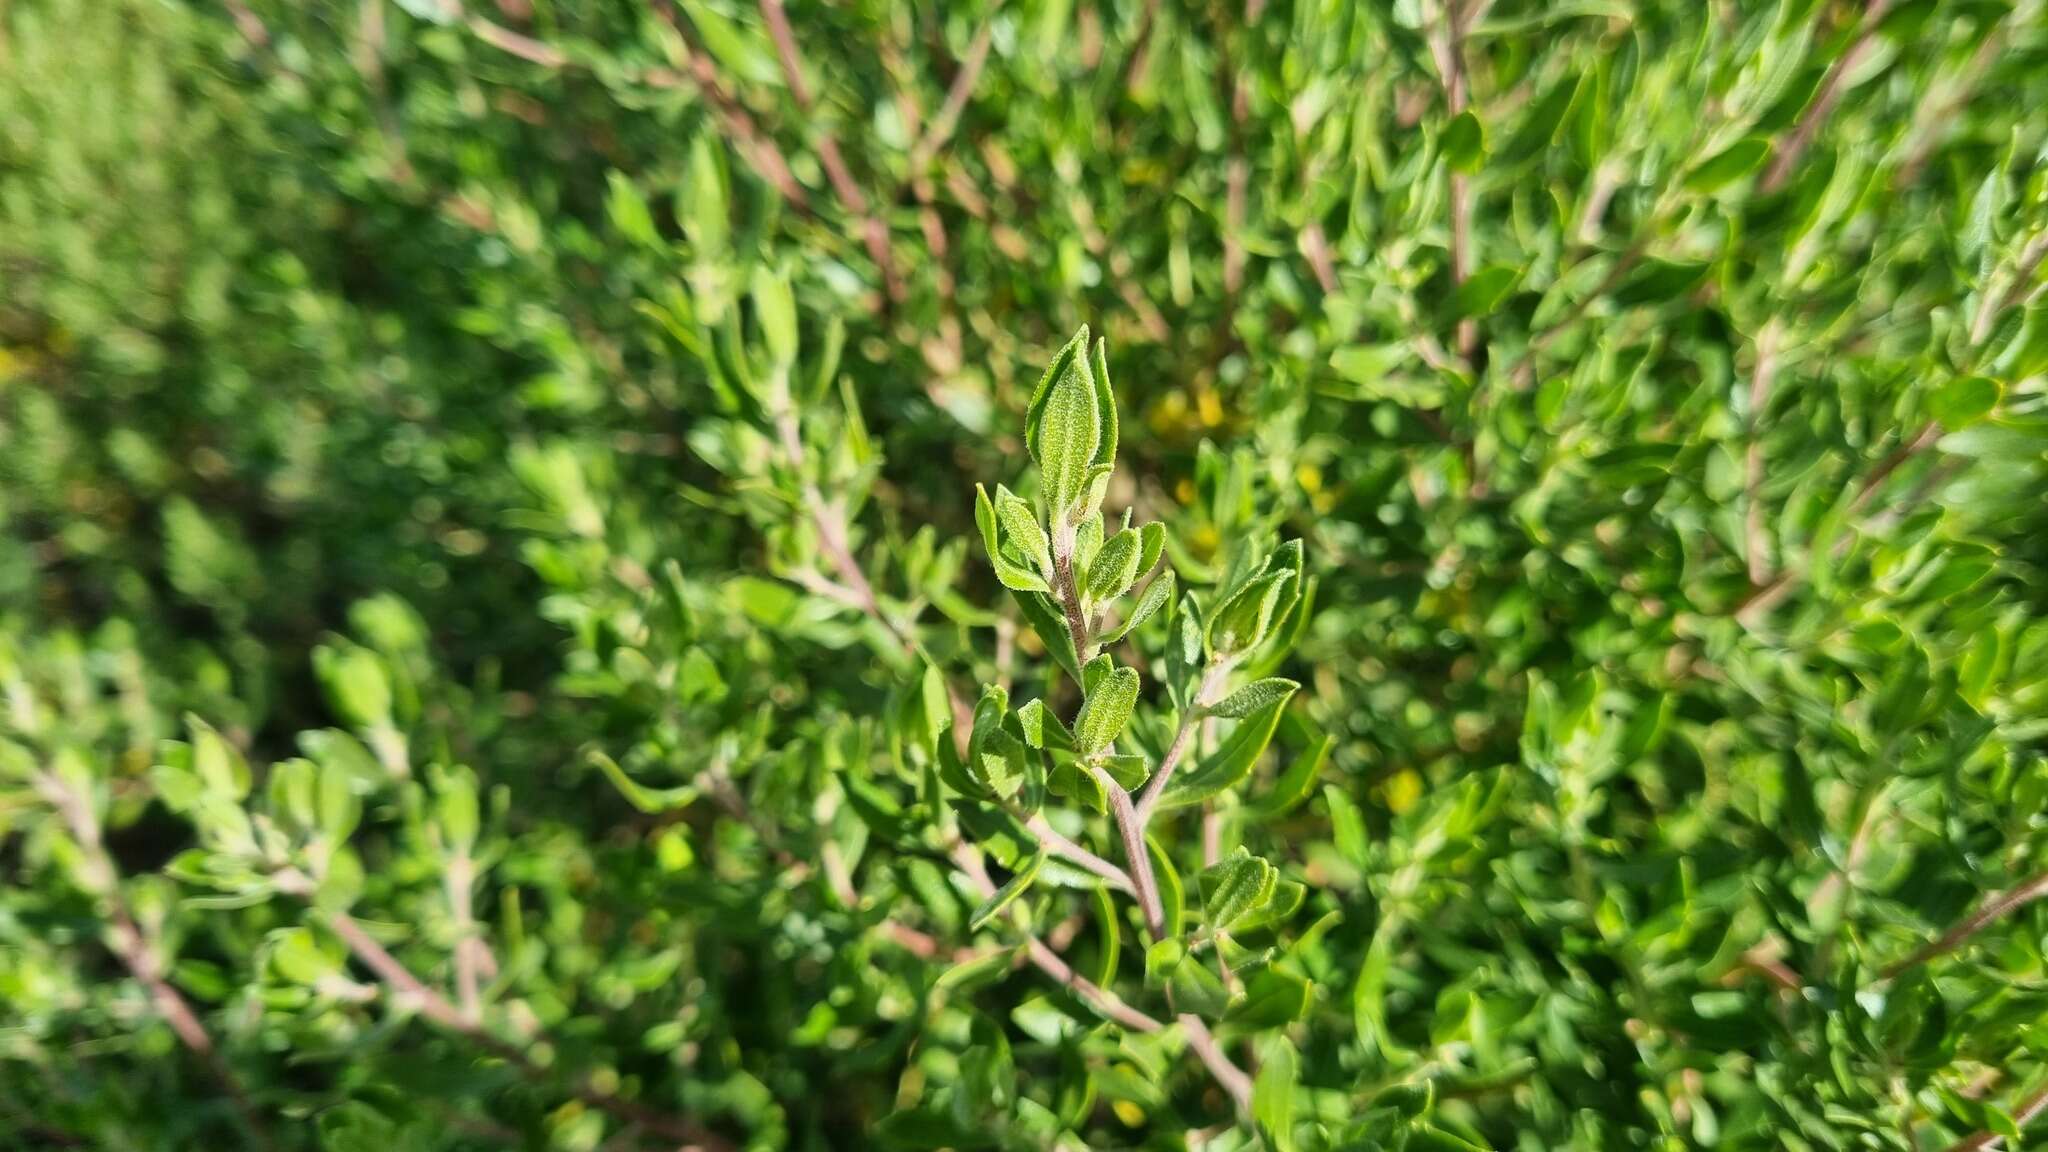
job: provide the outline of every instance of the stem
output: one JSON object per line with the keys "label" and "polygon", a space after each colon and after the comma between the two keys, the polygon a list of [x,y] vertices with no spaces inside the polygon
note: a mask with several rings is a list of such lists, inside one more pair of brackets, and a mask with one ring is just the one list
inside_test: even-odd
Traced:
{"label": "stem", "polygon": [[1776,192],[1787,182],[1841,97],[1846,75],[1862,61],[1883,18],[1891,7],[1892,0],[1870,0],[1860,21],[1854,40],[1830,68],[1819,90],[1774,158],[1759,185],[1759,190],[1767,195]]}
{"label": "stem", "polygon": [[1959,949],[1972,938],[2000,919],[2048,895],[2048,872],[2042,872],[2006,892],[1992,894],[1980,909],[1954,926],[1940,937],[1885,968],[1880,976],[1884,980],[1890,980],[1907,971]]}
{"label": "stem", "polygon": [[1752,586],[1761,587],[1769,580],[1768,534],[1761,492],[1765,463],[1762,443],[1765,410],[1769,402],[1777,365],[1778,324],[1775,318],[1764,324],[1755,341],[1755,360],[1749,389],[1749,441],[1746,455],[1745,514],[1745,549]]}
{"label": "stem", "polygon": [[[1077,973],[1055,951],[1027,929],[1019,918],[1021,910],[1013,910],[1012,918],[1024,935],[1027,957],[1033,965],[1117,1022],[1135,1030],[1149,1032],[1161,1030],[1164,1026],[1160,1021],[1130,1006],[1114,994]],[[956,841],[950,851],[950,856],[982,900],[992,896],[997,890],[977,852],[966,843]]]}
{"label": "stem", "polygon": [[[1130,794],[1098,766],[1086,766],[1107,794],[1121,838],[1129,876],[1150,938],[1155,942],[1165,939],[1163,909],[1155,874],[1152,868],[1144,831],[1151,809],[1134,806]],[[1230,1098],[1239,1116],[1250,1115],[1251,1078],[1233,1062],[1199,1016],[1183,1012],[1176,1017],[1191,1048]],[[1232,661],[1225,657],[1210,664],[1162,765],[1146,789],[1145,798],[1155,805],[1174,764],[1185,755],[1201,705],[1226,677]],[[1058,532],[1053,543],[1058,592],[1079,654],[1091,643],[1074,584],[1071,565],[1072,531]]]}
{"label": "stem", "polygon": [[1109,861],[1083,847],[1053,828],[1042,813],[1036,813],[1024,820],[1025,826],[1043,846],[1102,879],[1113,888],[1134,896],[1138,891],[1125,872]]}
{"label": "stem", "polygon": [[106,849],[99,820],[88,799],[69,786],[58,774],[46,770],[36,775],[35,787],[60,817],[79,852],[81,879],[88,892],[107,903],[110,948],[147,992],[153,1006],[180,1041],[221,1084],[256,1148],[272,1147],[272,1140],[240,1083],[188,1002],[168,981],[161,953],[162,941],[138,922],[123,895],[118,867]]}
{"label": "stem", "polygon": [[1092,639],[1077,586],[1073,563],[1074,531],[1070,526],[1060,525],[1053,542],[1055,590],[1062,607],[1077,663],[1084,664],[1092,657]]}
{"label": "stem", "polygon": [[1156,940],[1164,937],[1163,908],[1145,839],[1143,822],[1133,807],[1129,793],[1100,769],[1090,765],[1089,770],[1107,793],[1123,845],[1129,872],[1135,884],[1139,905],[1149,933]]}
{"label": "stem", "polygon": [[[1431,41],[1431,48],[1443,85],[1450,116],[1454,119],[1465,111],[1468,103],[1468,87],[1462,60],[1463,26],[1458,0],[1444,0],[1438,34]],[[1470,276],[1473,262],[1470,236],[1471,214],[1471,195],[1468,175],[1453,170],[1449,179],[1450,246],[1452,282],[1461,286]],[[1477,326],[1472,319],[1459,322],[1456,335],[1459,354],[1469,361],[1477,347]]]}
{"label": "stem", "polygon": [[[914,638],[884,614],[869,579],[849,546],[843,508],[827,502],[813,481],[802,479],[805,510],[838,577],[843,601],[864,612],[895,639],[908,656],[919,658],[922,653]],[[1125,892],[1136,893],[1136,887],[1120,868],[1053,829],[1041,814],[1024,818],[1026,826],[1044,847]],[[795,412],[785,403],[773,414],[777,433],[787,465],[802,478],[804,472],[805,452]],[[956,746],[964,756],[972,723],[972,708],[949,678],[945,686],[954,721],[953,729]]]}
{"label": "stem", "polygon": [[1174,737],[1158,768],[1147,782],[1137,802],[1137,815],[1141,829],[1149,823],[1163,796],[1167,784],[1190,747],[1202,708],[1209,703],[1226,678],[1234,662],[1227,657],[1212,662],[1206,670],[1193,699],[1184,713]]}
{"label": "stem", "polygon": [[756,128],[751,118],[726,90],[714,60],[692,33],[686,20],[679,19],[671,3],[651,0],[656,13],[675,30],[689,48],[687,66],[696,85],[713,106],[724,126],[738,144],[751,158],[757,169],[768,181],[782,201],[801,213],[809,213],[809,203],[801,184],[797,182],[780,150]]}
{"label": "stem", "polygon": [[2011,282],[2003,294],[1990,293],[1988,283],[1971,328],[1971,343],[1980,347],[1990,335],[1998,315],[2021,299],[2028,289],[2029,282],[2048,254],[2048,229],[2034,236],[2015,263]]}
{"label": "stem", "polygon": [[847,167],[837,140],[815,113],[813,96],[803,74],[801,60],[782,0],[757,0],[775,48],[782,73],[799,110],[813,127],[814,144],[837,197],[859,226],[868,252],[880,271],[889,300],[901,301],[906,295],[891,258],[887,226],[870,212],[869,202]]}
{"label": "stem", "polygon": [[[2024,1100],[2011,1113],[2016,1127],[2023,1128],[2048,1109],[2048,1086],[2043,1086]],[[2004,1138],[1989,1131],[1981,1131],[1950,1146],[1945,1152],[1985,1152],[1999,1147]]]}
{"label": "stem", "polygon": [[[1880,461],[1859,484],[1857,494],[1852,499],[1847,513],[1852,516],[1861,511],[1885,480],[1900,467],[1939,439],[1941,428],[1937,422],[1929,421],[1909,440]],[[1802,572],[1787,569],[1763,587],[1755,588],[1736,608],[1735,617],[1743,625],[1752,626],[1801,583],[1804,577]],[[1852,546],[1852,538],[1845,533],[1835,544],[1833,554],[1838,558]]]}
{"label": "stem", "polygon": [[[359,960],[426,1019],[465,1038],[538,1082],[550,1080],[553,1074],[528,1055],[527,1051],[492,1034],[479,1021],[471,1020],[444,995],[423,983],[345,911],[327,912],[323,919]],[[586,1081],[573,1084],[569,1090],[576,1099],[624,1123],[636,1125],[667,1140],[725,1150],[734,1145],[688,1118],[672,1116],[603,1090]],[[311,881],[297,872],[278,873],[281,887],[304,894],[310,891]]]}

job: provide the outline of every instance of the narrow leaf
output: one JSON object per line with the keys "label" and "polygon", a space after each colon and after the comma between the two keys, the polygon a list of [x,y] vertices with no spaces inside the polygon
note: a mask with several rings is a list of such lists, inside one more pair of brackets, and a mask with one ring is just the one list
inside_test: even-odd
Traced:
{"label": "narrow leaf", "polygon": [[1244,685],[1204,711],[1209,715],[1223,718],[1240,719],[1268,706],[1283,704],[1298,690],[1299,684],[1295,681],[1283,678],[1266,678]]}
{"label": "narrow leaf", "polygon": [[1045,860],[1045,853],[1041,851],[1030,856],[1008,881],[974,911],[970,919],[969,926],[971,931],[978,931],[1001,913],[1031,886]]}

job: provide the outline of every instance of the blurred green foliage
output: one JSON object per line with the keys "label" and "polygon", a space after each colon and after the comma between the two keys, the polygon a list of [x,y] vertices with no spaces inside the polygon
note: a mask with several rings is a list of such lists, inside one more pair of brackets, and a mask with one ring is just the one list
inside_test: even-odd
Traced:
{"label": "blurred green foliage", "polygon": [[[0,25],[0,1145],[11,1148],[427,1150],[505,1148],[1983,1149],[2037,1144],[2048,1077],[2048,12],[2038,0],[1394,0],[1385,3],[780,0],[6,0]],[[1103,336],[1104,409],[1058,400],[1050,464],[1036,386],[1084,323]],[[1131,854],[1118,814],[1187,732],[1189,761]],[[1060,550],[1071,547],[1086,643],[1140,620],[1088,668],[1064,612]],[[1078,507],[1107,521],[1062,543],[1058,518]],[[1106,416],[1117,470],[1093,490]]]}

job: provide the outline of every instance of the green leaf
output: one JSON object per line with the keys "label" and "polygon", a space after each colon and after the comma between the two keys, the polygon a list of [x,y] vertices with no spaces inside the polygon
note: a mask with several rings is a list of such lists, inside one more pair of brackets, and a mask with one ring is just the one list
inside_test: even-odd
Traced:
{"label": "green leaf", "polygon": [[1468,174],[1477,171],[1484,165],[1486,150],[1484,129],[1475,112],[1469,107],[1459,113],[1444,130],[1439,146],[1446,162],[1454,171]]}
{"label": "green leaf", "polygon": [[1477,269],[1454,291],[1450,303],[1450,310],[1454,317],[1463,319],[1484,316],[1494,311],[1516,287],[1524,271],[1516,265],[1494,264]]}
{"label": "green leaf", "polygon": [[1155,883],[1159,891],[1164,929],[1168,936],[1176,937],[1181,933],[1184,918],[1185,898],[1184,886],[1178,871],[1170,857],[1156,838],[1148,834],[1146,838],[1147,854],[1153,870]]}
{"label": "green leaf", "polygon": [[595,764],[634,808],[649,815],[679,810],[693,803],[700,794],[696,787],[687,785],[668,789],[650,789],[632,780],[614,760],[600,751],[593,750],[589,755],[590,761]]}
{"label": "green leaf", "polygon": [[1276,883],[1272,896],[1264,906],[1238,921],[1234,929],[1235,933],[1248,936],[1257,932],[1277,928],[1293,917],[1305,903],[1307,892],[1306,884],[1282,879]]}
{"label": "green leaf", "polygon": [[1629,307],[1662,304],[1688,295],[1703,283],[1712,266],[1706,263],[1680,262],[1649,258],[1640,262],[1614,294],[1614,301],[1618,306]]}
{"label": "green leaf", "polygon": [[379,658],[370,651],[352,645],[338,648],[323,645],[314,651],[314,664],[335,714],[350,726],[361,729],[388,726],[391,722],[392,694],[389,680]]}
{"label": "green leaf", "polygon": [[1149,773],[1149,762],[1142,756],[1131,754],[1109,754],[1098,757],[1096,763],[1120,787],[1128,791],[1141,787]]}
{"label": "green leaf", "polygon": [[1288,570],[1265,573],[1250,582],[1214,612],[1209,625],[1207,639],[1209,648],[1219,655],[1229,655],[1255,648],[1268,634],[1275,612],[1293,584],[1296,573]]}
{"label": "green leaf", "polygon": [[1224,1017],[1223,1024],[1247,1032],[1258,1032],[1281,1027],[1304,1018],[1308,1012],[1313,986],[1307,979],[1269,965],[1258,970],[1247,979],[1244,995],[1232,1003]]}
{"label": "green leaf", "polygon": [[1219,749],[1198,761],[1192,770],[1184,770],[1171,781],[1160,801],[1163,806],[1176,807],[1196,803],[1213,797],[1241,782],[1250,772],[1269,744],[1277,728],[1284,704],[1283,700],[1258,710],[1240,720]]}
{"label": "green leaf", "polygon": [[275,934],[270,942],[269,961],[271,970],[286,981],[308,987],[317,986],[329,977],[339,974],[342,966],[339,960],[322,949],[313,933],[305,928],[287,928]]}
{"label": "green leaf", "polygon": [[606,203],[607,213],[614,227],[629,240],[646,247],[660,249],[662,241],[645,199],[626,174],[615,170],[607,173],[608,194]]}
{"label": "green leaf", "polygon": [[1260,1067],[1254,1082],[1252,1096],[1252,1112],[1257,1125],[1274,1152],[1294,1152],[1295,1093],[1298,1075],[1297,1058],[1293,1046],[1283,1035],[1274,1034],[1261,1047]]}
{"label": "green leaf", "polygon": [[1280,678],[1266,678],[1244,685],[1231,693],[1221,701],[1204,709],[1207,715],[1224,718],[1239,719],[1272,705],[1283,705],[1300,687],[1296,681]]}
{"label": "green leaf", "polygon": [[1140,553],[1136,571],[1139,577],[1151,572],[1164,552],[1166,541],[1166,530],[1163,524],[1155,521],[1146,523],[1139,528],[1140,538]]}
{"label": "green leaf", "polygon": [[[457,767],[437,771],[434,775],[436,812],[442,835],[450,848],[463,857],[469,855],[476,843],[480,825],[479,805],[476,777],[466,768]],[[345,791],[327,803],[322,808],[334,812],[335,828],[323,827],[331,839],[344,840],[356,822],[353,791]]]}
{"label": "green leaf", "polygon": [[1085,599],[1092,604],[1098,604],[1122,595],[1133,583],[1139,571],[1140,549],[1139,533],[1130,529],[1123,529],[1103,544],[1090,563]]}
{"label": "green leaf", "polygon": [[1045,592],[1013,590],[1012,594],[1022,613],[1056,664],[1078,684],[1081,680],[1081,670],[1063,612]]}
{"label": "green leaf", "polygon": [[795,363],[798,350],[797,318],[794,297],[786,273],[756,264],[751,277],[750,292],[754,306],[756,321],[759,325],[772,362],[784,373]]}
{"label": "green leaf", "polygon": [[[1097,339],[1094,348],[1095,354],[1093,380],[1095,401],[1101,438],[1091,462],[1099,472],[1105,472],[1113,466],[1119,440],[1119,419],[1106,360],[1106,339]],[[1082,332],[1087,333],[1084,325]]]}
{"label": "green leaf", "polygon": [[1993,412],[2002,398],[2003,389],[1998,382],[1981,376],[1966,376],[1948,379],[1928,396],[1927,404],[1929,413],[1944,429],[1955,430],[1972,424]]}
{"label": "green leaf", "polygon": [[1319,734],[1295,758],[1289,767],[1257,803],[1253,810],[1259,818],[1271,820],[1290,811],[1306,799],[1313,789],[1322,766],[1335,739],[1327,734]]}
{"label": "green leaf", "polygon": [[[1020,604],[1027,593],[1050,593],[1050,587],[1039,574],[1008,559],[1000,549],[997,530],[998,520],[994,505],[983,486],[977,484],[975,518],[983,540],[985,553],[999,581],[1018,595]],[[1060,628],[1064,631],[1063,616]]]}
{"label": "green leaf", "polygon": [[1088,333],[1085,325],[1056,357],[1040,383],[1027,411],[1027,447],[1040,468],[1042,493],[1049,520],[1072,522],[1089,485],[1097,451],[1102,446],[1104,430],[1097,404],[1098,396],[1086,353]]}
{"label": "green leaf", "polygon": [[1498,153],[1500,160],[1510,164],[1520,163],[1546,151],[1556,137],[1559,126],[1565,121],[1584,84],[1585,72],[1574,70],[1548,89],[1523,118],[1508,142]]}
{"label": "green leaf", "polygon": [[1041,851],[1030,856],[1008,881],[971,913],[969,924],[970,931],[979,931],[1002,912],[1032,885],[1047,856]]}
{"label": "green leaf", "polygon": [[1228,932],[1235,923],[1262,908],[1273,896],[1278,880],[1278,871],[1270,863],[1239,848],[1233,856],[1204,871],[1200,879],[1204,902],[1205,923],[1212,934]]}
{"label": "green leaf", "polygon": [[1115,899],[1104,885],[1093,890],[1092,897],[1095,907],[1095,919],[1100,935],[1099,957],[1091,978],[1099,987],[1111,987],[1116,977],[1121,945],[1121,922]]}
{"label": "green leaf", "polygon": [[1135,705],[1139,689],[1139,674],[1131,668],[1116,668],[1107,675],[1085,699],[1074,724],[1076,750],[1083,757],[1092,757],[1108,749],[1128,724]]}
{"label": "green leaf", "polygon": [[1751,137],[1739,141],[1696,165],[1685,177],[1685,188],[1696,193],[1709,194],[1749,175],[1762,166],[1771,153],[1771,143],[1765,138]]}
{"label": "green leaf", "polygon": [[968,770],[978,783],[1000,797],[1007,798],[1015,796],[1024,783],[1028,773],[1027,749],[1023,742],[1000,728],[996,728],[985,736],[979,737],[971,750]]}
{"label": "green leaf", "polygon": [[1175,575],[1171,569],[1167,569],[1154,578],[1127,617],[1113,629],[1103,635],[1100,643],[1107,645],[1119,642],[1173,600],[1176,582]]}
{"label": "green leaf", "polygon": [[1038,574],[1045,575],[1052,572],[1049,540],[1036,515],[1028,504],[999,484],[995,501],[996,513],[1008,538],[1036,567]]}
{"label": "green leaf", "polygon": [[1365,402],[1381,401],[1411,408],[1439,408],[1445,404],[1446,388],[1437,374],[1419,375],[1398,371],[1414,359],[1407,347],[1392,345],[1351,345],[1334,350],[1329,360],[1332,369],[1357,387],[1344,398]]}
{"label": "green leaf", "polygon": [[1145,956],[1145,983],[1149,988],[1163,989],[1186,955],[1185,945],[1178,939],[1170,936],[1149,944]]}

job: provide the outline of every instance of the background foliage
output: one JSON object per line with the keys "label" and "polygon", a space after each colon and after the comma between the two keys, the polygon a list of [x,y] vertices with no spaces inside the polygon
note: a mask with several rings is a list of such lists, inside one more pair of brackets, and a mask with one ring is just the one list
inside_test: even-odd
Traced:
{"label": "background foliage", "polygon": [[[2037,0],[1114,2],[359,1],[11,0],[0,8],[0,869],[0,1144],[23,1148],[1239,1147],[1964,1149],[2016,1145],[2048,1101],[2048,571],[2047,21]],[[1106,509],[1160,523],[1179,585],[1213,607],[1239,553],[1298,537],[1316,588],[1296,647],[1265,670],[1300,683],[1243,785],[1153,824],[1158,861],[1188,878],[1241,845],[1304,895],[1221,1002],[1167,979],[1131,903],[1068,866],[995,916],[980,902],[1026,855],[958,814],[936,773],[988,682],[1070,718],[1081,697],[983,554],[973,486],[1030,487],[1024,412],[1042,370],[1084,321],[1105,336],[1122,432]],[[1171,624],[1150,623],[1119,651],[1148,685],[1126,752],[1162,754]],[[1257,1089],[1239,1109],[1171,1014],[1196,1003]],[[1114,822],[1074,794],[1046,806],[1048,826],[1119,862]],[[1119,1020],[1045,962],[1042,947],[1152,1023]]]}

